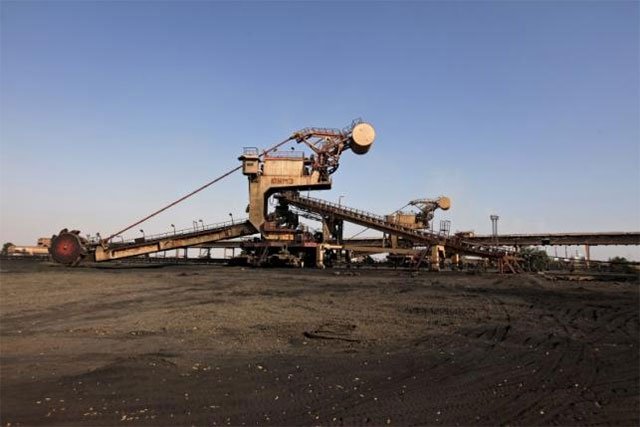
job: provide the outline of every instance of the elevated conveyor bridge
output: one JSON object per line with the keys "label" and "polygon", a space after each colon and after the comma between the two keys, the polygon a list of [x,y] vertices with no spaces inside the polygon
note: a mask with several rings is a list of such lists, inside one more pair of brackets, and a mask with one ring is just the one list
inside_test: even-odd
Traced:
{"label": "elevated conveyor bridge", "polygon": [[275,196],[300,209],[322,215],[331,216],[342,220],[401,237],[413,242],[429,245],[442,245],[458,253],[500,259],[509,253],[505,250],[494,246],[470,242],[458,237],[445,235],[423,230],[408,228],[396,223],[390,222],[380,215],[356,209],[314,198],[302,196],[295,192],[285,192]]}
{"label": "elevated conveyor bridge", "polygon": [[99,262],[127,258],[164,251],[191,247],[203,244],[255,234],[257,231],[250,222],[243,220],[220,223],[200,228],[177,231],[125,241],[97,242],[88,242],[80,236],[78,231],[63,230],[53,239],[58,239],[58,250],[51,252],[53,259],[63,264],[70,266],[76,265],[88,254],[93,254],[93,260]]}
{"label": "elevated conveyor bridge", "polygon": [[95,256],[95,261],[104,261],[125,258],[158,252],[190,247],[213,242],[225,239],[230,239],[250,235],[258,232],[249,221],[243,220],[241,221],[234,221],[216,224],[200,229],[194,229],[173,233],[167,233],[159,235],[127,242],[113,242],[104,247],[100,245],[96,247]]}

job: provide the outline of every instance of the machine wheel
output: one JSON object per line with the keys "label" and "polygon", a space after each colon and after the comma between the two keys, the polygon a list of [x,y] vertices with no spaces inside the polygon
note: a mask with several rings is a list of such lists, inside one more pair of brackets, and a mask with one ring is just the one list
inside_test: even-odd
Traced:
{"label": "machine wheel", "polygon": [[76,230],[69,231],[66,229],[62,229],[58,235],[53,235],[51,241],[49,252],[55,261],[68,266],[77,266],[87,253],[85,245],[86,240],[79,236],[80,232]]}

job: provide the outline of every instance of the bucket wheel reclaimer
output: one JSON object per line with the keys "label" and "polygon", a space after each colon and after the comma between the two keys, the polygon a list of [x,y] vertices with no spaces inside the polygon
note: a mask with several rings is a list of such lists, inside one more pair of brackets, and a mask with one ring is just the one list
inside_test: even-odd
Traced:
{"label": "bucket wheel reclaimer", "polygon": [[82,238],[78,230],[70,230],[66,229],[61,230],[58,235],[53,235],[51,241],[49,252],[54,260],[64,265],[71,266],[77,266],[83,258],[87,255],[87,243],[86,239]]}
{"label": "bucket wheel reclaimer", "polygon": [[[375,137],[374,127],[357,118],[348,126],[343,129],[307,128],[294,133],[286,139],[261,152],[257,149],[241,157],[243,165],[234,168],[187,194],[106,238],[90,242],[82,237],[79,231],[64,229],[52,237],[49,252],[54,261],[67,266],[76,266],[87,256],[97,262],[136,256],[185,247],[262,232],[266,219],[266,201],[271,194],[285,190],[330,189],[332,184],[330,175],[338,169],[340,155],[348,149],[359,155],[367,153],[373,144]],[[110,245],[112,239],[183,201],[237,171],[242,169],[250,178],[249,222],[232,223],[216,228],[190,231],[179,235],[175,233],[149,240],[144,237],[139,241]],[[271,154],[283,145],[293,142],[305,144],[314,153],[309,157],[295,155],[287,157],[280,154]],[[284,179],[281,169],[284,163],[286,171]],[[263,232],[263,239],[267,237]]]}

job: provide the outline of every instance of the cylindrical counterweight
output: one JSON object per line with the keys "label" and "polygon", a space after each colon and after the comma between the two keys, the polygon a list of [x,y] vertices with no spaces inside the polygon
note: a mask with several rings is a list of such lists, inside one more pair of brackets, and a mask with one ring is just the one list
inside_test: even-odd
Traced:
{"label": "cylindrical counterweight", "polygon": [[451,207],[451,203],[450,198],[445,196],[442,196],[438,198],[437,203],[438,207],[443,210],[447,210]]}
{"label": "cylindrical counterweight", "polygon": [[350,147],[353,152],[360,155],[367,153],[371,147],[375,139],[375,132],[374,127],[367,123],[360,123],[353,128],[350,144]]}

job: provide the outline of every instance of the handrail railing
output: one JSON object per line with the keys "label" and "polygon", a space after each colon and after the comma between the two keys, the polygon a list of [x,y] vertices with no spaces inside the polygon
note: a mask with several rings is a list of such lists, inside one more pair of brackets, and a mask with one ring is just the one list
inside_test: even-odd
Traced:
{"label": "handrail railing", "polygon": [[501,255],[510,252],[506,249],[488,245],[468,242],[462,239],[431,231],[419,230],[403,226],[393,222],[386,221],[386,219],[380,215],[327,201],[311,197],[300,196],[298,193],[289,192],[283,194],[285,198],[295,202],[296,201],[310,205],[315,205],[332,211],[338,214],[351,214],[369,223],[373,224],[377,223],[383,227],[389,229],[393,229],[406,235],[410,235],[427,240],[438,241],[450,246],[469,251],[494,255]]}
{"label": "handrail railing", "polygon": [[356,118],[348,125],[341,129],[332,128],[310,127],[305,128],[298,131],[293,135],[297,138],[305,138],[314,135],[325,136],[345,137],[350,134],[356,125],[364,121],[360,118]]}
{"label": "handrail railing", "polygon": [[193,227],[146,236],[139,238],[129,239],[111,243],[112,246],[117,246],[138,243],[144,243],[151,242],[174,236],[184,236],[200,234],[235,225],[239,225],[245,223],[249,218],[242,218],[211,224],[203,225],[199,227]]}
{"label": "handrail railing", "polygon": [[304,158],[304,151],[297,150],[291,151],[293,150],[286,150],[284,151],[274,151],[266,155],[265,154],[265,159],[286,159],[290,158],[297,159]]}

